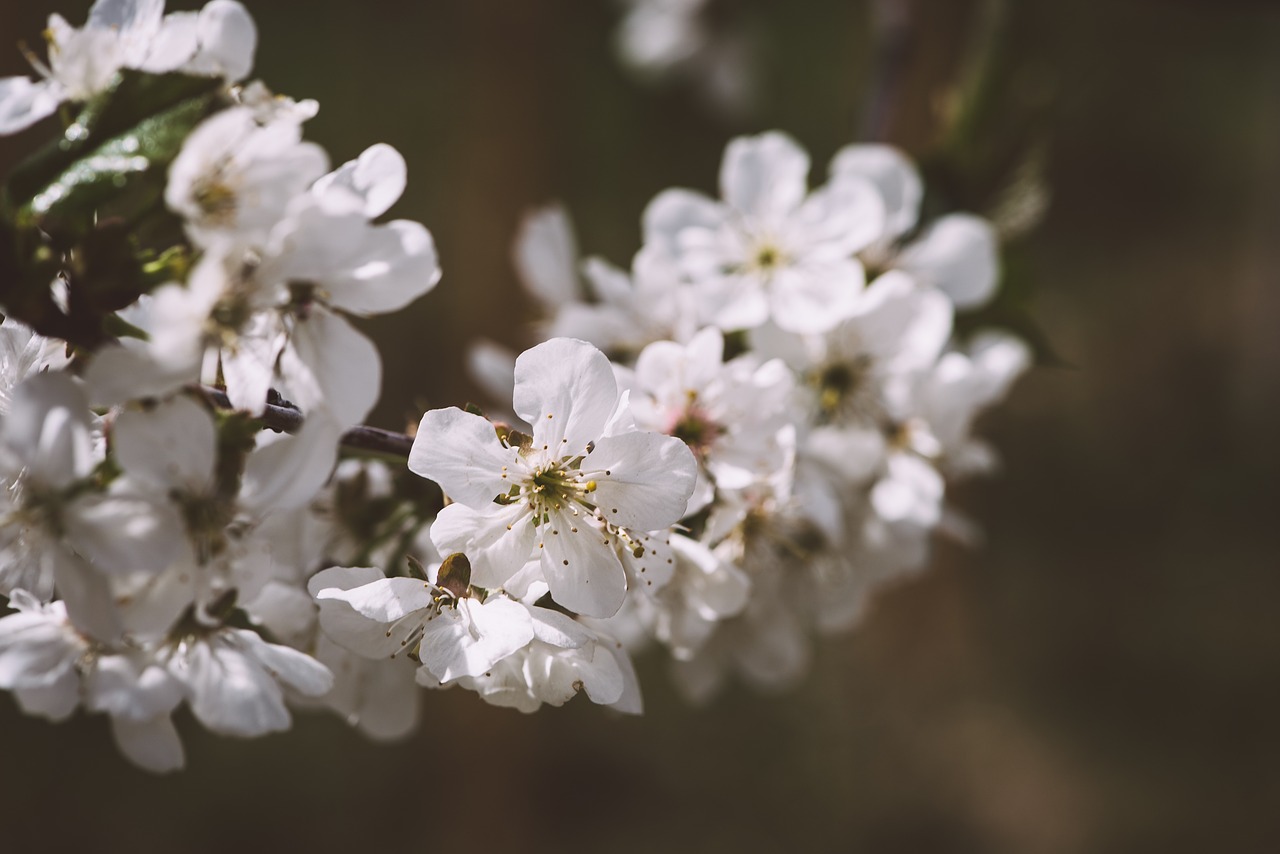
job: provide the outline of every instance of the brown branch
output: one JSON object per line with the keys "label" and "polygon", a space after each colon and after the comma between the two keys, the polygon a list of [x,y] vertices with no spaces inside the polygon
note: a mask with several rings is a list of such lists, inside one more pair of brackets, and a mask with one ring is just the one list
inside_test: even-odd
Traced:
{"label": "brown branch", "polygon": [[[349,449],[407,458],[413,443],[413,436],[368,426],[361,425],[344,432],[339,444]],[[292,434],[301,429],[305,419],[304,413],[285,400],[278,403],[267,403],[258,419],[266,428]],[[216,406],[222,409],[235,409],[224,390],[201,384],[199,391]]]}

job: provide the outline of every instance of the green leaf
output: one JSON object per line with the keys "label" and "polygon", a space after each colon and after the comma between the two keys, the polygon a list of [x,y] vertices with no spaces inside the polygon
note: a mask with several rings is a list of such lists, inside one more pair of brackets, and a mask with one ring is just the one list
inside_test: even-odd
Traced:
{"label": "green leaf", "polygon": [[100,146],[73,162],[18,210],[16,220],[21,225],[36,225],[62,243],[81,237],[101,219],[115,217],[131,223],[161,205],[169,165],[194,127],[220,106],[214,95],[203,95],[183,101],[160,114],[146,119],[130,130],[107,140]]}
{"label": "green leaf", "polygon": [[0,208],[8,217],[28,203],[73,163],[113,137],[126,133],[144,121],[188,100],[214,96],[223,84],[218,78],[192,76],[176,73],[157,75],[131,70],[120,71],[107,89],[84,104],[80,112],[59,138],[54,140],[18,165],[7,180],[0,201]]}

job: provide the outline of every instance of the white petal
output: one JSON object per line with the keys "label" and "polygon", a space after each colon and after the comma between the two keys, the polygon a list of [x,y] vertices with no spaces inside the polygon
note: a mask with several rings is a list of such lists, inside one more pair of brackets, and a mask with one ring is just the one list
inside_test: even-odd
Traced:
{"label": "white petal", "polygon": [[185,653],[170,660],[169,671],[187,686],[192,712],[203,725],[218,734],[251,737],[289,729],[291,718],[284,704],[280,686],[256,660],[221,635],[206,640],[192,643]]}
{"label": "white petal", "polygon": [[364,617],[379,623],[393,623],[413,613],[427,610],[434,606],[434,588],[430,584],[414,578],[396,577],[378,579],[358,587],[347,589],[329,588],[318,590],[316,599],[342,601]]}
{"label": "white petal", "polygon": [[544,575],[556,602],[575,613],[602,618],[612,616],[621,606],[626,594],[626,576],[612,543],[613,535],[608,535],[595,526],[561,511],[552,511],[550,522],[540,528],[541,558]]}
{"label": "white petal", "polygon": [[184,541],[185,529],[181,518],[164,495],[153,495],[122,479],[113,484],[111,491],[104,495],[89,494],[77,499],[66,507],[63,520],[67,538],[77,552],[97,569],[110,573],[159,572],[177,557]]}
{"label": "white petal", "polygon": [[695,485],[697,474],[696,461],[687,446],[678,438],[652,433],[635,432],[601,439],[583,462],[583,471],[602,472],[596,476],[597,489],[592,497],[604,518],[610,523],[639,531],[650,531],[666,528],[680,519]]}
{"label": "white petal", "polygon": [[400,198],[407,184],[407,168],[403,156],[394,148],[385,144],[375,144],[366,150],[355,160],[347,162],[333,172],[320,178],[312,187],[311,193],[323,194],[335,186],[360,197],[364,202],[363,213],[371,219],[381,216]]}
{"label": "white petal", "polygon": [[320,409],[327,409],[344,429],[362,422],[378,399],[381,385],[381,362],[375,345],[342,317],[316,307],[306,319],[298,322],[280,359],[280,373],[286,382],[292,399],[307,413]]}
{"label": "white petal", "polygon": [[667,257],[677,257],[682,243],[681,235],[690,230],[713,230],[720,227],[726,219],[727,214],[723,206],[701,194],[684,189],[668,189],[656,196],[645,209],[643,216],[644,243]]}
{"label": "white petal", "polygon": [[523,605],[501,596],[493,596],[483,606],[470,599],[461,601],[456,608],[447,608],[426,624],[418,653],[424,667],[443,683],[461,677],[481,676],[497,662],[525,646],[535,637],[528,611]]}
{"label": "white petal", "polygon": [[291,436],[260,433],[259,445],[249,456],[241,482],[240,501],[245,508],[259,512],[297,508],[309,502],[330,477],[337,459],[338,444],[343,429],[322,410],[308,414],[298,434]]}
{"label": "white petal", "polygon": [[148,411],[129,410],[118,415],[111,432],[111,445],[117,461],[129,477],[163,488],[177,488],[194,495],[204,495],[212,489],[216,454],[217,436],[213,418],[205,408],[187,396],[178,396]]}
{"label": "white petal", "polygon": [[720,172],[720,184],[722,197],[728,205],[738,211],[773,221],[784,217],[798,207],[806,195],[809,158],[805,151],[790,137],[780,132],[770,132],[753,137],[740,137],[731,141],[726,149]]}
{"label": "white petal", "polygon": [[618,402],[618,390],[613,371],[607,358],[592,345],[576,339],[556,338],[525,351],[516,361],[514,403],[515,412],[532,426],[535,448],[547,445],[553,456],[583,453],[590,442],[600,437]]}
{"label": "white petal", "polygon": [[905,249],[898,261],[898,266],[924,284],[938,288],[948,295],[959,309],[981,306],[994,295],[999,273],[999,263],[996,234],[990,223],[979,217],[967,214],[952,214],[938,219],[918,239]]}
{"label": "white petal", "polygon": [[199,33],[200,49],[188,68],[196,73],[217,74],[235,83],[248,76],[252,68],[257,41],[256,27],[251,16],[242,4],[233,0],[212,0],[199,12]]}
{"label": "white petal", "polygon": [[832,329],[842,320],[855,314],[860,308],[865,282],[865,274],[860,263],[854,260],[780,269],[774,276],[769,294],[772,318],[784,330],[799,333],[820,333]]}
{"label": "white petal", "polygon": [[886,218],[886,237],[892,239],[900,236],[915,226],[923,193],[923,183],[916,169],[904,154],[892,146],[873,144],[850,145],[840,150],[832,161],[830,172],[833,178],[837,180],[848,177],[863,179],[873,184],[883,200]]}
{"label": "white petal", "polygon": [[90,400],[96,405],[112,405],[143,398],[164,396],[199,378],[199,360],[184,363],[153,358],[144,346],[137,347],[110,345],[102,348],[92,355],[84,376]]}
{"label": "white petal", "polygon": [[556,307],[579,298],[580,292],[577,273],[578,251],[570,219],[564,208],[557,204],[525,214],[520,224],[513,249],[513,261],[526,288],[547,307]]}
{"label": "white petal", "polygon": [[397,220],[367,229],[364,235],[361,255],[346,259],[346,267],[337,268],[323,279],[329,302],[333,307],[361,315],[398,311],[432,289],[440,280],[441,274],[436,247],[429,231],[419,223],[406,220]]}
{"label": "white petal", "polygon": [[129,760],[145,770],[155,773],[167,773],[182,769],[185,764],[185,756],[181,741],[170,717],[166,714],[149,721],[137,722],[121,718],[112,718],[112,732],[117,745],[121,751]]}
{"label": "white petal", "polygon": [[89,410],[84,393],[69,374],[53,372],[31,376],[13,390],[9,411],[0,426],[0,441],[26,465],[26,478],[45,487],[61,489],[90,474],[94,466]]}
{"label": "white petal", "polygon": [[0,135],[9,135],[23,130],[55,112],[63,99],[61,88],[51,81],[34,82],[25,77],[0,78]]}
{"label": "white petal", "polygon": [[87,27],[113,29],[119,31],[135,29],[146,30],[155,30],[159,25],[163,14],[164,0],[96,0],[88,14]]}
{"label": "white petal", "polygon": [[437,483],[451,499],[478,510],[491,507],[496,496],[509,492],[513,480],[503,477],[504,471],[512,475],[524,469],[516,450],[504,447],[497,437],[493,424],[482,417],[452,407],[425,412],[410,451],[408,466],[410,470]]}
{"label": "white petal", "polygon": [[536,533],[530,511],[523,505],[500,507],[491,504],[493,511],[477,511],[464,504],[455,503],[443,509],[431,525],[431,539],[442,554],[466,553],[472,568],[472,582],[480,587],[493,588],[501,586],[523,569],[535,548]]}
{"label": "white petal", "polygon": [[326,693],[333,687],[333,675],[325,666],[307,654],[283,645],[268,643],[252,631],[231,628],[230,633],[248,654],[252,655],[275,679],[306,696],[316,697]]}

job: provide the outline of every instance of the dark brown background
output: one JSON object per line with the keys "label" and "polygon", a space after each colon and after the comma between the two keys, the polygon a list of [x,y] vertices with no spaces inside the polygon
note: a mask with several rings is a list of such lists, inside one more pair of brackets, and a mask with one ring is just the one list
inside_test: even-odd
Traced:
{"label": "dark brown background", "polygon": [[[184,718],[190,770],[155,780],[118,758],[101,717],[55,726],[19,715],[9,697],[0,698],[0,848],[11,851],[482,850],[658,851],[1095,852],[1280,851],[1280,692],[1280,534],[1280,398],[1280,8],[1265,2],[1013,2],[1001,69],[964,157],[980,171],[1028,127],[1045,143],[1053,205],[1041,230],[1011,253],[1033,314],[1068,367],[1038,368],[984,426],[1006,459],[1004,474],[961,495],[990,535],[981,552],[940,546],[931,572],[885,593],[857,632],[822,645],[813,674],[796,694],[768,699],[735,689],[703,711],[681,704],[655,660],[643,664],[648,715],[619,721],[582,702],[529,717],[487,707],[463,691],[428,695],[420,733],[404,745],[371,746],[330,716],[302,715],[293,734],[248,743],[210,737]],[[370,322],[388,367],[378,424],[397,428],[424,408],[475,397],[463,374],[463,346],[478,334],[517,343],[531,306],[517,293],[507,245],[524,207],[557,196],[577,213],[584,246],[623,263],[636,248],[643,203],[670,184],[712,190],[722,145],[734,133],[783,127],[807,144],[819,166],[855,134],[870,61],[866,3],[829,0],[742,3],[766,43],[766,88],[752,117],[726,122],[678,90],[648,90],[627,80],[609,54],[612,8],[591,0],[249,2],[262,30],[257,73],[277,89],[323,104],[308,132],[341,162],[376,140],[394,143],[410,161],[410,189],[394,213],[424,221],[437,236],[445,274],[439,289],[402,314]],[[973,2],[916,2],[917,40],[889,136],[921,156],[936,144],[940,112],[973,28]],[[38,43],[44,3],[2,3],[0,44]],[[31,141],[0,141],[0,166],[7,168]],[[23,69],[17,52],[4,50],[0,75]],[[88,3],[69,0],[61,11],[78,24]]]}

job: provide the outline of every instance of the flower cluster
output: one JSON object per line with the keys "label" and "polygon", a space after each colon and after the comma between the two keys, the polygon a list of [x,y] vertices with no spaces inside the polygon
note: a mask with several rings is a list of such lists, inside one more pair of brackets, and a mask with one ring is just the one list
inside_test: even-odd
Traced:
{"label": "flower cluster", "polygon": [[733,670],[765,688],[785,684],[803,671],[810,633],[850,626],[871,589],[924,563],[929,537],[955,517],[944,505],[946,483],[992,466],[993,453],[970,434],[975,415],[1000,398],[1029,360],[1024,344],[995,332],[958,342],[952,334],[952,313],[990,298],[999,272],[992,228],[969,214],[920,223],[921,179],[892,148],[855,145],[836,156],[828,183],[811,193],[805,152],[778,132],[731,142],[725,157],[720,201],[681,189],[662,192],[644,213],[644,244],[628,272],[593,258],[580,263],[567,216],[555,208],[529,218],[516,243],[517,266],[546,308],[545,340],[512,360],[490,347],[475,362],[512,405],[492,420],[473,408],[429,410],[411,437],[360,426],[376,403],[382,370],[376,347],[348,319],[401,310],[441,279],[432,235],[419,223],[385,218],[407,184],[404,158],[383,144],[336,168],[301,129],[318,108],[246,82],[256,41],[252,20],[234,0],[212,0],[202,12],[164,15],[162,0],[97,0],[83,29],[53,17],[40,80],[0,79],[0,134],[21,131],[64,107],[62,136],[14,171],[0,202],[0,590],[13,613],[0,617],[0,682],[27,712],[61,721],[79,708],[108,715],[120,750],[145,769],[169,772],[185,762],[171,714],[183,704],[212,732],[248,738],[290,727],[290,706],[327,707],[375,739],[399,738],[414,727],[422,687],[473,690],[487,702],[528,712],[581,695],[627,714],[642,711],[630,653],[653,640],[669,648],[692,695],[705,697]]}
{"label": "flower cluster", "polygon": [[[720,172],[721,199],[677,188],[660,193],[643,213],[644,241],[628,272],[593,257],[580,262],[568,217],[556,207],[527,218],[514,253],[526,286],[545,307],[544,335],[583,338],[609,354],[637,426],[683,440],[697,461],[697,479],[682,520],[666,543],[675,562],[660,584],[636,586],[617,615],[590,623],[639,647],[656,639],[675,657],[679,682],[695,698],[709,697],[731,672],[762,688],[787,686],[806,668],[809,634],[845,629],[855,622],[871,590],[924,564],[933,532],[973,530],[944,501],[947,483],[992,468],[995,454],[971,434],[974,417],[1000,398],[1029,363],[1029,348],[1008,334],[989,331],[960,341],[953,334],[953,314],[986,303],[996,290],[999,267],[994,229],[977,215],[951,214],[921,223],[922,179],[905,156],[886,145],[850,145],[835,156],[825,185],[808,188],[809,157],[791,138],[776,132],[731,141]],[[500,358],[491,347],[473,360],[481,379],[500,389]]]}
{"label": "flower cluster", "polygon": [[[396,310],[430,290],[441,276],[431,235],[420,223],[381,219],[406,186],[405,160],[381,145],[331,171],[325,150],[302,139],[302,126],[317,106],[273,95],[260,83],[239,84],[249,72],[256,40],[252,20],[238,2],[214,0],[201,12],[165,14],[159,0],[98,0],[83,29],[50,19],[48,64],[36,64],[43,80],[0,80],[0,132],[20,131],[63,105],[81,110],[54,147],[71,162],[21,201],[19,175],[38,174],[40,154],[6,186],[5,244],[38,243],[31,256],[8,257],[0,341],[0,590],[16,613],[0,618],[0,682],[28,712],[60,720],[79,707],[109,715],[121,750],[140,765],[159,772],[182,766],[184,755],[170,716],[184,701],[201,724],[218,733],[250,737],[290,727],[289,702],[312,697],[380,734],[403,732],[405,723],[363,709],[380,673],[324,646],[307,581],[347,544],[325,518],[348,475],[331,482],[343,433],[363,420],[376,402],[381,370],[377,349],[347,318]],[[272,412],[285,415],[293,435],[260,429]],[[104,190],[78,195],[105,168]],[[104,281],[130,288],[104,299]]]}

